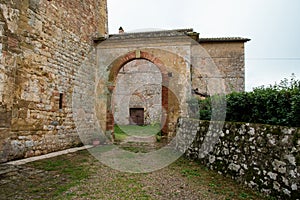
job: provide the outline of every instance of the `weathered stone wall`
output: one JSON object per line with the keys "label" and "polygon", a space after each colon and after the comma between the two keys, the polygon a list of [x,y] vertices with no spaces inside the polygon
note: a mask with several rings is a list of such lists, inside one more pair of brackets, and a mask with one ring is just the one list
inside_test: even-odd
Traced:
{"label": "weathered stone wall", "polygon": [[[108,123],[109,116],[113,112],[106,100],[110,99],[109,95],[114,92],[116,85],[116,78],[120,75],[119,70],[128,62],[141,59],[151,61],[160,71],[163,85],[168,91],[164,93],[164,87],[161,89],[162,97],[162,107],[168,107],[168,119],[164,120],[164,116],[162,116],[162,120],[169,128],[166,134],[173,134],[179,113],[183,116],[187,116],[187,99],[189,99],[191,95],[190,72],[190,66],[187,59],[190,59],[190,48],[191,42],[181,35],[177,36],[169,35],[167,34],[158,36],[153,33],[145,34],[144,32],[141,36],[128,34],[113,36],[108,40],[101,43],[97,46],[97,52],[99,56],[98,74],[99,80],[97,84],[97,109],[97,116],[102,129],[105,130],[112,130],[112,123]],[[99,108],[108,107],[107,113],[101,109]]]}
{"label": "weathered stone wall", "polygon": [[[51,1],[43,0],[0,0],[0,7],[0,85],[0,163],[13,159],[43,154],[79,145],[80,141],[74,125],[72,109],[72,93],[75,85],[86,83],[87,81],[81,81],[80,76],[92,73],[88,70],[82,71],[78,74],[79,68],[93,46],[92,37],[107,34],[107,17],[106,0],[55,0]],[[95,66],[94,62],[89,64]]]}
{"label": "weathered stone wall", "polygon": [[114,113],[114,118],[116,123],[120,125],[128,125],[130,122],[129,117],[129,108],[144,108],[144,119],[146,124],[161,123],[161,117],[162,101],[161,97],[162,83],[162,76],[160,70],[152,63],[146,60],[135,60],[130,62],[123,66],[119,73],[117,78],[116,87],[113,95]]}
{"label": "weathered stone wall", "polygon": [[[217,129],[221,122],[211,122],[180,118],[178,125],[177,127],[178,149],[185,150],[188,141],[194,140],[192,144],[186,151],[186,156],[200,161],[211,169],[231,177],[250,187],[275,196],[279,199],[299,199],[300,195],[299,191],[300,187],[300,129],[296,128],[244,123],[225,122],[223,129]],[[207,154],[204,152],[212,147],[212,151]],[[214,144],[214,138],[217,140],[215,147]]]}
{"label": "weathered stone wall", "polygon": [[[241,92],[245,90],[245,68],[244,53],[245,55],[244,46],[245,41],[225,41],[221,42],[215,41],[208,42],[208,41],[203,42],[202,43],[200,39],[200,44],[207,52],[217,67],[220,75],[224,78],[225,88],[225,92],[229,93],[233,91]],[[203,76],[203,74],[199,74],[198,75],[196,71],[194,75],[195,83],[195,88],[197,88],[200,93],[208,94],[207,81],[207,77]],[[203,64],[205,67],[205,62]]]}
{"label": "weathered stone wall", "polygon": [[[102,41],[107,35],[107,15],[106,0],[0,0],[0,133],[0,162],[42,154],[63,149],[81,144],[75,129],[83,131],[92,130],[98,123],[104,131],[113,129],[113,117],[110,103],[110,98],[116,83],[114,79],[117,75],[120,68],[129,61],[140,59],[148,60],[159,67],[162,79],[162,89],[158,91],[156,87],[150,93],[161,93],[161,106],[167,111],[162,113],[162,121],[166,122],[166,131],[173,135],[176,122],[179,116],[187,117],[188,113],[187,102],[191,97],[191,92],[197,84],[191,83],[191,79],[197,83],[204,83],[203,88],[207,93],[207,81],[226,77],[235,85],[241,83],[237,77],[231,79],[232,71],[243,69],[238,67],[229,72],[225,70],[218,74],[202,71],[197,74],[191,74],[191,66],[197,66],[199,59],[194,59],[191,46],[198,46],[189,41],[184,33],[177,34],[172,31],[115,35],[108,40],[100,44],[91,56],[90,52],[94,49],[92,38],[98,37],[98,41]],[[229,50],[223,47],[210,47],[206,41],[208,51],[216,52],[216,60],[221,56],[227,57],[225,64],[219,63],[218,68],[226,67],[230,68],[230,59],[236,60],[241,59],[237,66],[243,63],[243,49],[239,48],[244,42]],[[151,104],[155,105],[158,98],[152,97]],[[149,113],[150,118],[156,118],[157,114]],[[210,69],[210,65],[205,65],[206,59],[202,68]],[[148,91],[141,96],[151,96]],[[131,106],[137,103],[132,99]]]}
{"label": "weathered stone wall", "polygon": [[[98,106],[96,110],[99,123],[104,130],[112,130],[114,117],[111,102],[108,103],[106,94],[110,95],[114,90],[116,84],[115,80],[121,67],[128,62],[137,59],[146,59],[158,66],[162,74],[164,87],[162,90],[162,106],[166,111],[166,122],[171,131],[166,131],[170,134],[174,134],[174,128],[179,116],[184,117],[188,115],[187,108],[187,101],[192,98],[192,91],[196,94],[212,95],[218,93],[228,93],[232,91],[244,91],[244,43],[249,39],[237,38],[225,38],[221,40],[201,39],[196,41],[189,38],[188,36],[192,30],[183,30],[181,31],[163,31],[151,32],[131,33],[111,35],[109,39],[99,44],[97,49],[99,62],[97,76],[99,79],[97,87]],[[105,106],[108,106],[107,113],[99,108]],[[120,118],[115,116],[117,120]]]}

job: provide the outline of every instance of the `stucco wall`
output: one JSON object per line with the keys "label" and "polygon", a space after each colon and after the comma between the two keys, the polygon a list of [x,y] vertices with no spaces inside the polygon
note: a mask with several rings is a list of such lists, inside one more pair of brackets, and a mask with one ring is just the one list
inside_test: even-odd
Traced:
{"label": "stucco wall", "polygon": [[[197,160],[206,165],[211,169],[237,180],[242,183],[250,187],[265,193],[276,197],[279,199],[299,199],[300,195],[299,191],[300,187],[300,129],[298,128],[275,126],[257,124],[225,122],[224,127],[220,129],[220,122],[212,122],[187,119],[181,118],[177,127],[177,147],[182,151],[186,150],[186,156]],[[187,148],[187,141],[194,140],[191,146]]]}

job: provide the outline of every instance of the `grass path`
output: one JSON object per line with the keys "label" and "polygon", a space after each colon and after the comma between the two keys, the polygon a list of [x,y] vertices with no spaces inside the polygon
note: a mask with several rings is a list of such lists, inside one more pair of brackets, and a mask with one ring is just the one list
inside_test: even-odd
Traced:
{"label": "grass path", "polygon": [[129,125],[122,126],[120,125],[115,125],[114,130],[115,136],[117,141],[122,141],[129,137],[146,137],[155,136],[160,133],[160,124],[156,124],[154,125],[143,126]]}

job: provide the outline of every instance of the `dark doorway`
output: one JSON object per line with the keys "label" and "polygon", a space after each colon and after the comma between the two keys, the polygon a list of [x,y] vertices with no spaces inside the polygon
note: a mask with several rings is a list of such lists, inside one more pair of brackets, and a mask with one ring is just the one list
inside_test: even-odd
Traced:
{"label": "dark doorway", "polygon": [[135,125],[144,125],[144,108],[130,108],[130,124]]}

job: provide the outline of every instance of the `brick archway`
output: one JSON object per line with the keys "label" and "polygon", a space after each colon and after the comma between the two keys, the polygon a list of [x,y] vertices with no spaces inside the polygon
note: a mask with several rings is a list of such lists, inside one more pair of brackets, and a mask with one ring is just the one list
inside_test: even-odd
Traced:
{"label": "brick archway", "polygon": [[169,123],[168,114],[169,109],[168,102],[169,91],[168,87],[169,81],[168,72],[162,61],[146,51],[136,50],[137,51],[132,51],[118,58],[112,62],[108,68],[109,74],[107,86],[108,91],[107,100],[106,123],[106,131],[113,133],[114,126],[113,107],[112,96],[115,88],[116,82],[117,77],[120,70],[123,66],[132,61],[138,59],[143,59],[148,61],[156,65],[156,67],[160,70],[162,77],[162,105],[164,112],[162,111],[161,122],[164,122],[161,130],[164,135],[168,134],[168,121]]}

